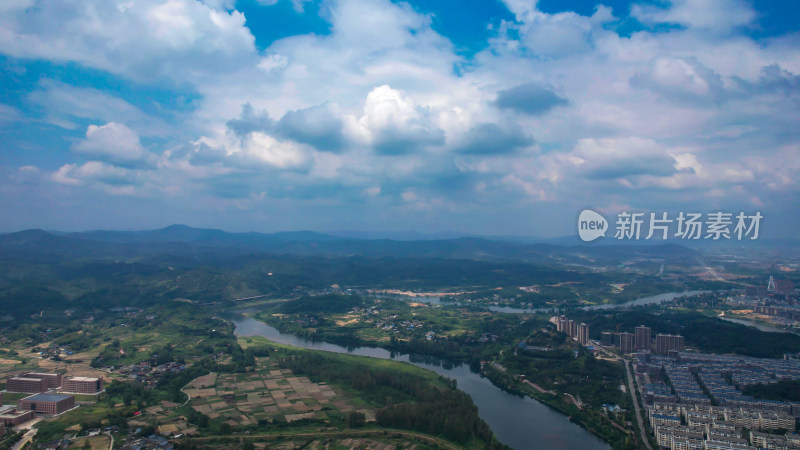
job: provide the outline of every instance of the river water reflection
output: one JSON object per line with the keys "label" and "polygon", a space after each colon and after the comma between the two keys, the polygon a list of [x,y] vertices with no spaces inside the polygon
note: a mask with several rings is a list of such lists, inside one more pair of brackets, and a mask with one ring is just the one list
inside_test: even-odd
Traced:
{"label": "river water reflection", "polygon": [[415,365],[435,372],[457,381],[458,388],[470,395],[479,410],[479,415],[491,428],[498,440],[516,449],[609,449],[607,444],[581,427],[569,421],[567,417],[528,397],[522,398],[507,393],[497,388],[486,378],[472,371],[465,365],[443,367],[439,365],[422,362],[415,358],[390,352],[384,349],[367,347],[346,348],[338,345],[322,342],[315,342],[287,333],[282,333],[273,327],[238,312],[232,312],[226,316],[235,326],[236,336],[262,336],[274,342],[310,349],[339,353],[343,353],[408,362]]}

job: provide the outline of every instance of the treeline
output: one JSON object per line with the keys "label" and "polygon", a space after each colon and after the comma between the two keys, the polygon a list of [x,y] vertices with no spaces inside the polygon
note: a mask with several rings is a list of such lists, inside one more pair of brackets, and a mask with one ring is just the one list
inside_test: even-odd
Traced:
{"label": "treeline", "polygon": [[203,358],[182,371],[164,373],[158,381],[155,389],[147,389],[145,385],[135,382],[128,382],[115,380],[106,386],[105,393],[99,397],[99,402],[106,402],[111,406],[118,401],[122,401],[125,406],[134,405],[141,409],[164,400],[182,404],[186,399],[186,395],[180,391],[188,383],[197,377],[228,367],[218,364],[209,358]]}
{"label": "treeline", "polygon": [[343,313],[348,311],[363,304],[361,297],[354,295],[327,294],[318,296],[304,296],[299,299],[293,301],[280,304],[278,308],[279,311],[286,314],[301,313],[313,314],[326,313]]}
{"label": "treeline", "polygon": [[366,364],[355,364],[315,353],[305,353],[282,358],[279,362],[280,366],[313,379],[349,386],[359,391],[370,402],[378,406],[376,421],[378,425],[412,430],[440,436],[462,445],[474,439],[484,442],[489,448],[502,448],[496,441],[488,425],[479,418],[477,408],[467,394],[455,389],[455,382],[439,377],[446,387],[432,385],[430,381],[417,375],[372,367]]}
{"label": "treeline", "polygon": [[[201,302],[228,300],[253,294],[268,293],[278,296],[291,294],[297,286],[315,289],[326,288],[333,284],[403,288],[438,289],[459,286],[495,287],[499,285],[512,286],[537,283],[550,284],[566,281],[607,283],[619,277],[550,264],[495,262],[460,259],[418,257],[310,256],[260,254],[256,253],[227,255],[197,250],[183,255],[170,254],[171,245],[153,246],[146,256],[139,256],[140,262],[125,262],[131,255],[118,254],[98,243],[84,242],[92,251],[79,257],[69,249],[41,258],[26,259],[27,252],[0,252],[0,303],[5,306],[4,312],[19,319],[41,311],[71,309],[88,310],[118,306],[151,306],[176,298],[188,298]],[[380,244],[372,241],[371,247]]]}
{"label": "treeline", "polygon": [[742,390],[743,394],[752,396],[759,399],[796,402],[800,400],[800,380],[781,380],[776,383],[766,384],[759,383],[754,385],[745,386]]}

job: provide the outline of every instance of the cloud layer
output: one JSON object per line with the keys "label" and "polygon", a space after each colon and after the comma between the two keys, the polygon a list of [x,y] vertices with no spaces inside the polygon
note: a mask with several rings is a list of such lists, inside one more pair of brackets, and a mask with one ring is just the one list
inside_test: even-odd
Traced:
{"label": "cloud layer", "polygon": [[[504,0],[515,20],[487,21],[493,32],[485,47],[467,57],[452,44],[445,30],[434,31],[433,17],[412,4],[382,0],[332,0],[321,3],[318,14],[330,24],[330,34],[291,34],[259,50],[254,41],[259,32],[231,2],[183,0],[57,3],[29,1],[8,4],[0,18],[0,51],[24,70],[36,61],[77,67],[100,74],[76,84],[69,76],[41,76],[14,106],[0,104],[0,131],[20,121],[49,130],[55,145],[49,158],[24,157],[25,144],[37,138],[21,136],[5,173],[24,174],[27,183],[56,187],[50,195],[28,189],[34,211],[4,225],[11,229],[51,220],[51,214],[78,213],[89,198],[111,210],[128,201],[149,218],[161,211],[167,220],[246,229],[314,228],[457,229],[468,232],[555,235],[571,234],[575,213],[582,207],[663,210],[718,208],[772,211],[784,228],[798,219],[798,176],[800,172],[800,50],[793,35],[757,40],[745,32],[757,26],[758,12],[741,0],[677,0],[666,6],[635,4],[626,12],[599,5],[593,15],[541,12],[533,0]],[[153,86],[183,93],[170,100],[133,98],[136,90]],[[0,193],[7,200],[21,192],[20,184],[9,180]],[[306,1],[295,1],[296,14],[309,14]],[[638,32],[619,33],[625,23],[636,23]],[[208,211],[226,212],[217,224]],[[124,97],[113,84],[131,86]],[[142,219],[141,226],[159,224]]]}

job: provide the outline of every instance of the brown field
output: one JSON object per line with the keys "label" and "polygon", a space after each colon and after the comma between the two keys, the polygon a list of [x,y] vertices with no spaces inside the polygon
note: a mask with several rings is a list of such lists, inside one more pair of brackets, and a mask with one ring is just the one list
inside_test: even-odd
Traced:
{"label": "brown field", "polygon": [[70,448],[85,448],[85,444],[88,442],[92,450],[108,450],[110,443],[110,437],[106,435],[100,435],[98,436],[77,438],[71,445],[70,443]]}
{"label": "brown field", "polygon": [[[279,419],[284,419],[289,422],[302,419],[328,419],[326,411],[334,411],[344,413],[355,410],[352,400],[345,396],[341,390],[323,383],[314,383],[305,377],[297,377],[289,370],[279,368],[267,358],[258,358],[258,372],[243,374],[211,374],[193,380],[183,391],[191,396],[190,404],[195,410],[208,416],[212,419],[221,418],[234,426],[247,425],[263,420],[272,421]],[[363,408],[368,419],[374,420],[374,412]]]}
{"label": "brown field", "polygon": [[64,362],[60,362],[48,360],[38,360],[38,365],[41,370],[48,372],[52,372],[56,371],[61,372],[66,372],[66,375],[72,376],[99,377],[107,378],[110,376],[107,372],[89,367],[88,362],[85,364],[68,364]]}
{"label": "brown field", "polygon": [[358,323],[360,316],[358,315],[344,315],[340,320],[336,320],[335,323],[339,326],[346,326],[351,324]]}
{"label": "brown field", "polygon": [[[403,449],[414,450],[430,447],[420,445],[410,440],[401,438],[331,438],[321,439],[297,438],[279,442],[274,441],[264,442],[259,442],[256,440],[253,442],[256,449],[275,449],[279,450],[308,449],[316,450],[321,449],[352,449],[375,450],[388,450]],[[230,444],[228,445],[220,445],[214,448],[229,450],[237,449],[239,444]]]}

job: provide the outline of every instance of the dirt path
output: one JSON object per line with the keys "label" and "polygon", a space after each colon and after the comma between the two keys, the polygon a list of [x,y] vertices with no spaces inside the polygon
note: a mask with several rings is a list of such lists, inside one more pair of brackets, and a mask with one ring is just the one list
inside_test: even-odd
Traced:
{"label": "dirt path", "polygon": [[547,390],[543,388],[537,384],[532,382],[531,381],[526,379],[523,382],[529,385],[539,392],[541,393],[552,394],[557,394],[553,391]]}
{"label": "dirt path", "polygon": [[578,401],[573,395],[568,393],[564,393],[564,396],[567,396],[575,405],[579,410],[582,410],[582,406]]}

